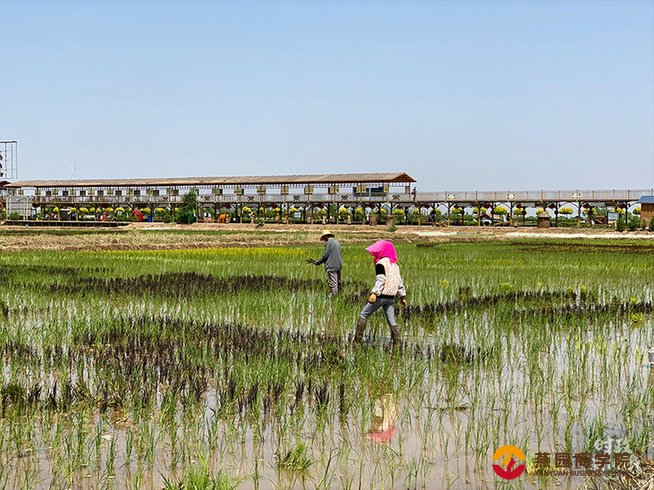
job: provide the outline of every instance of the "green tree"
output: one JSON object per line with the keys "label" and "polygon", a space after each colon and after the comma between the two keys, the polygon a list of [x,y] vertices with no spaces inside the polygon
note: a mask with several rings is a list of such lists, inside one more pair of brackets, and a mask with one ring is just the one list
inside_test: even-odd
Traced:
{"label": "green tree", "polygon": [[197,194],[193,189],[183,196],[182,204],[178,210],[176,222],[179,224],[191,224],[196,221],[197,201]]}

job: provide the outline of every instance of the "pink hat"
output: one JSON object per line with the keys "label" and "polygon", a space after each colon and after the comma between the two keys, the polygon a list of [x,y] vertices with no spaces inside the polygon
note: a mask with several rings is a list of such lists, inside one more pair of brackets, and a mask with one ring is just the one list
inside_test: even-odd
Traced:
{"label": "pink hat", "polygon": [[367,438],[377,443],[385,443],[389,442],[394,437],[396,430],[394,426],[391,426],[388,430],[382,431],[369,431],[366,435]]}
{"label": "pink hat", "polygon": [[380,240],[365,249],[372,255],[374,259],[374,263],[376,264],[383,258],[387,258],[393,263],[397,263],[397,255],[393,243],[386,240]]}

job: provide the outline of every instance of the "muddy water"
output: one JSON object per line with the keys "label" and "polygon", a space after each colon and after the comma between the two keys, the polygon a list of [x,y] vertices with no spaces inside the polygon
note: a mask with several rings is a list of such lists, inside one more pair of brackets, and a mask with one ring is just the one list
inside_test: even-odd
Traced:
{"label": "muddy water", "polygon": [[[181,427],[176,431],[180,441],[187,445],[189,454],[175,468],[169,433],[155,432],[156,446],[152,465],[125,462],[127,431],[118,424],[113,427],[106,426],[100,438],[99,459],[91,458],[90,465],[93,469],[83,468],[72,474],[70,488],[133,488],[156,489],[164,487],[166,480],[175,481],[186,465],[195,465],[206,459],[213,471],[221,470],[232,477],[242,479],[239,489],[305,488],[327,487],[334,488],[497,488],[499,480],[492,470],[492,444],[481,454],[475,454],[474,448],[484,444],[484,427],[478,427],[472,441],[465,441],[465,428],[479,419],[490,422],[505,417],[514,438],[506,441],[532,453],[540,449],[533,437],[534,422],[544,416],[531,404],[523,405],[517,396],[511,400],[509,414],[493,396],[495,381],[492,374],[482,373],[477,381],[488,384],[488,391],[480,391],[487,399],[472,413],[471,406],[475,401],[465,397],[450,402],[443,399],[441,390],[435,389],[428,393],[420,404],[388,392],[371,398],[369,406],[344,420],[334,416],[320,422],[310,413],[294,427],[281,427],[273,419],[262,433],[246,427],[250,421],[216,422],[213,417],[216,402],[215,393],[208,391],[204,406],[205,429],[194,434]],[[57,469],[52,467],[49,458],[50,450],[46,448],[35,454],[25,450],[2,471],[11,476],[3,482],[7,488],[25,487],[25,475],[33,475],[28,488],[50,488]],[[303,441],[307,444],[313,463],[304,475],[278,468],[276,454],[284,438]],[[581,476],[540,479],[526,475],[510,483],[511,488],[576,488],[585,480]],[[552,445],[546,441],[541,447],[553,452],[561,449],[563,430],[569,415],[563,409],[556,417],[559,429],[555,430],[551,423],[542,430],[551,437]],[[635,361],[624,368],[649,389],[654,389],[654,371]],[[581,450],[585,439],[582,428],[576,427],[572,436],[574,450]],[[586,409],[594,414],[607,409],[606,404],[590,401]],[[111,450],[115,455],[115,474],[107,475],[106,466]],[[523,373],[516,370],[511,373],[516,386],[528,382]],[[617,399],[608,408],[608,413],[618,419],[620,406]],[[207,450],[205,442],[213,433],[216,449]],[[579,400],[573,400],[572,410],[579,409]],[[524,436],[533,436],[525,448]],[[215,423],[215,429],[212,433],[206,428]],[[474,392],[469,388],[460,392]]]}

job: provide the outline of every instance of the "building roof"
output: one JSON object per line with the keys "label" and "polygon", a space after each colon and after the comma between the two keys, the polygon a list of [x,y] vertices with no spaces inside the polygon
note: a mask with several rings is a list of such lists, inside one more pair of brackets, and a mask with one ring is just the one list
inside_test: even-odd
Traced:
{"label": "building roof", "polygon": [[641,196],[640,201],[640,203],[654,203],[654,195],[652,196]]}
{"label": "building roof", "polygon": [[417,181],[405,173],[353,173],[351,174],[320,174],[298,175],[249,176],[231,177],[200,177],[166,178],[112,179],[60,180],[26,180],[9,183],[7,187],[17,188],[24,187],[90,187],[135,186],[193,186],[216,185],[246,185],[319,184],[410,183]]}

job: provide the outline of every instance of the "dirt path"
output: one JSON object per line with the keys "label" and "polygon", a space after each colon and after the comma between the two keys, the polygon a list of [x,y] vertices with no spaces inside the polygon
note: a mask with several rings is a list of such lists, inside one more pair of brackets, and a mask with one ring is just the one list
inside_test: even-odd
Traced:
{"label": "dirt path", "polygon": [[[49,228],[33,228],[10,226],[0,226],[0,251],[37,250],[151,250],[302,245],[314,245],[319,243],[319,236],[325,227],[321,225],[266,225],[262,227],[246,224],[224,224],[200,223],[189,226],[157,223],[135,223],[125,227],[109,229]],[[333,225],[328,228],[340,239],[346,243],[366,242],[382,238],[399,241],[436,243],[451,242],[472,242],[492,240],[559,239],[622,239],[654,240],[654,233],[648,232],[619,233],[605,230],[534,229],[460,227],[400,226],[392,233],[384,226],[373,227],[358,225]]]}

